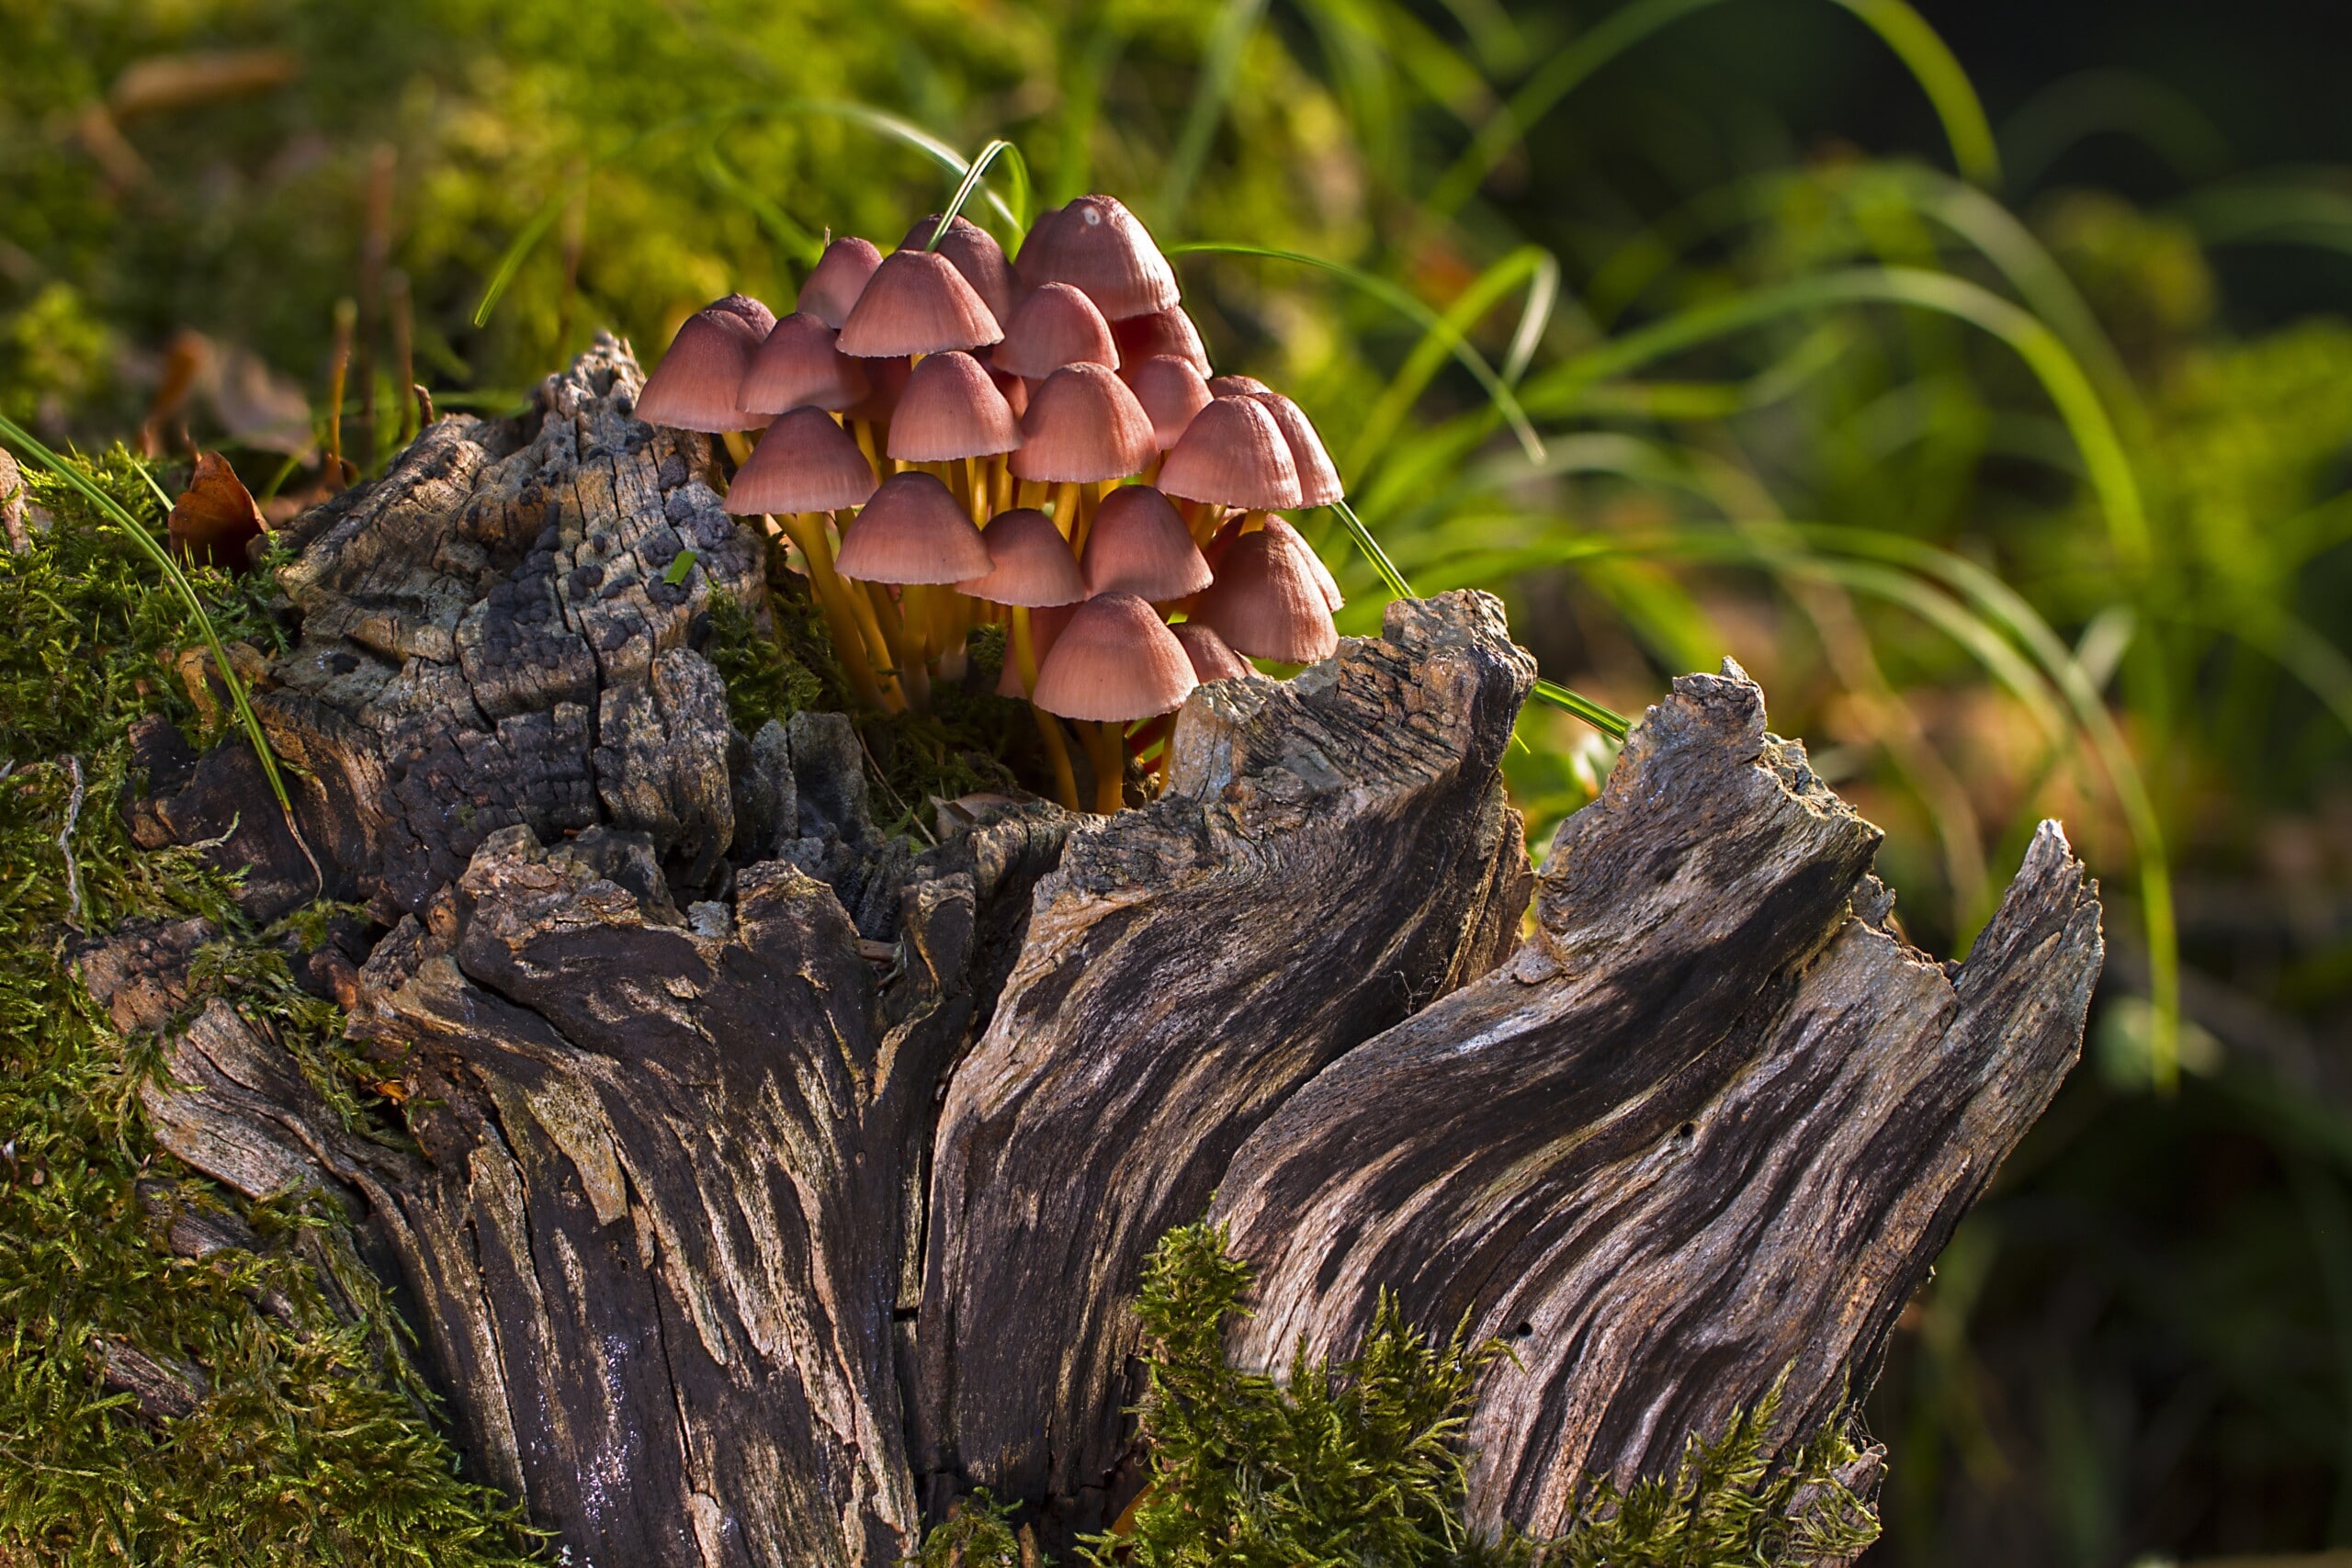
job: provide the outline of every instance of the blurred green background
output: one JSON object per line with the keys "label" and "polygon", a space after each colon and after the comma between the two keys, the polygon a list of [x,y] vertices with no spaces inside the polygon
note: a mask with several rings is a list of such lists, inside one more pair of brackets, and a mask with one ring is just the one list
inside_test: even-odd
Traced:
{"label": "blurred green background", "polygon": [[[1992,0],[1910,10],[1896,0],[1225,0],[584,3],[581,0],[0,0],[0,410],[56,443],[226,446],[254,486],[295,500],[315,482],[338,300],[351,300],[357,341],[341,439],[368,467],[400,438],[401,365],[446,407],[505,409],[605,325],[652,354],[688,310],[734,288],[782,303],[827,229],[891,241],[953,185],[952,159],[1001,134],[1023,154],[990,182],[1011,209],[1101,188],[1132,204],[1166,243],[1238,241],[1333,265],[1201,250],[1179,265],[1215,359],[1289,389],[1318,421],[1367,521],[1421,591],[1474,583],[1502,593],[1547,674],[1634,713],[1674,673],[1736,657],[1833,783],[1889,831],[1882,863],[1914,941],[1956,956],[1986,917],[2037,818],[2056,814],[2105,881],[2110,959],[2085,1062],[1908,1313],[1868,1419],[1894,1451],[1882,1562],[2089,1565],[2352,1544],[2352,623],[2351,132],[2339,85],[2352,26],[2309,5]],[[1532,711],[1512,780],[1537,841],[1606,774],[1609,748],[1563,714]],[[1354,598],[1344,630],[1377,624],[1378,582],[1320,515],[1305,521]],[[477,326],[485,285],[513,258],[512,287]]]}

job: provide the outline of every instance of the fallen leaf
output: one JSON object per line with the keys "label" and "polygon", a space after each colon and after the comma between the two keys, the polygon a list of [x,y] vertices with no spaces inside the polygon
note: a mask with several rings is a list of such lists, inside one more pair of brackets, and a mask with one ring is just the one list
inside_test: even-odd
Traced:
{"label": "fallen leaf", "polygon": [[265,532],[264,519],[251,494],[224,457],[215,451],[200,454],[190,485],[175,502],[169,519],[169,540],[175,549],[197,563],[241,572],[249,565],[248,546]]}

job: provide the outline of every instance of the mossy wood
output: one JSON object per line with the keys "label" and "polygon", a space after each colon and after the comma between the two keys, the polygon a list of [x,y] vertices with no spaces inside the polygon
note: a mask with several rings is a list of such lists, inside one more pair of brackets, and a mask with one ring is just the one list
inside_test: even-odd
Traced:
{"label": "mossy wood", "polygon": [[[767,549],[719,508],[712,448],[631,417],[637,367],[607,338],[514,423],[442,419],[381,479],[302,518],[286,585],[302,628],[255,700],[278,748],[301,769],[300,822],[340,897],[366,901],[389,934],[344,933],[309,959],[405,1106],[413,1147],[356,1132],[265,1033],[217,1001],[173,1036],[146,1104],[164,1146],[247,1194],[313,1183],[348,1206],[360,1246],[411,1315],[471,1463],[520,1495],[581,1562],[890,1564],[970,1486],[1039,1506],[1049,1540],[1104,1525],[1136,1486],[1136,1287],[1152,1243],[1214,1207],[1260,1280],[1232,1354],[1276,1369],[1298,1341],[1344,1355],[1392,1286],[1413,1321],[1509,1342],[1481,1381],[1470,1424],[1476,1522],[1559,1531],[1587,1476],[1653,1474],[1780,1384],[1781,1441],[1804,1438],[1867,1389],[1902,1303],[2074,1060],[2100,950],[2095,892],[2051,825],[1966,964],[1939,965],[1902,942],[1870,867],[1878,836],[1765,728],[1761,693],[1736,670],[1678,681],[1534,878],[1498,768],[1534,669],[1482,594],[1392,605],[1384,629],[1286,684],[1253,677],[1201,689],[1182,714],[1163,798],[1108,819],[999,806],[917,854],[872,828],[850,725],[816,713],[741,735],[701,641],[714,593],[765,611]],[[132,806],[135,831],[246,865],[253,912],[278,914],[318,891],[246,751],[186,757],[160,727],[141,737],[153,795]],[[171,1019],[198,928],[126,932],[83,961],[92,989],[127,1027]],[[133,1393],[169,1403],[168,1370],[138,1369]]]}

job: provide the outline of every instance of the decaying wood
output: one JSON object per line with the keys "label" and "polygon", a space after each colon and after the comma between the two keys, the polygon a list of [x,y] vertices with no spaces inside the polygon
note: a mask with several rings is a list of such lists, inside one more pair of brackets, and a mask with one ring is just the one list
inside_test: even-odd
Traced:
{"label": "decaying wood", "polygon": [[[1602,799],[1566,825],[1541,877],[1535,933],[1518,941],[1532,879],[1498,765],[1532,667],[1483,594],[1391,606],[1385,629],[1287,684],[1255,677],[1202,689],[1179,718],[1166,796],[1111,819],[1077,819],[1044,803],[984,810],[920,854],[872,827],[855,735],[835,716],[736,733],[701,638],[715,592],[764,614],[766,548],[719,508],[709,444],[635,421],[636,367],[605,339],[515,423],[440,420],[387,476],[300,521],[287,591],[302,626],[257,704],[277,744],[305,771],[299,813],[332,885],[375,917],[302,961],[407,1110],[407,1142],[346,1128],[263,1023],[185,985],[200,923],[123,932],[84,955],[85,978],[122,1026],[163,1032],[166,1071],[142,1095],[158,1142],[198,1170],[253,1196],[310,1184],[347,1206],[356,1245],[413,1317],[471,1465],[517,1494],[583,1564],[889,1563],[971,1485],[1040,1506],[1049,1536],[1100,1524],[1133,1490],[1136,1273],[1156,1237],[1215,1205],[1263,1277],[1236,1355],[1275,1366],[1294,1346],[1351,1349],[1385,1285],[1429,1326],[1505,1334],[1520,1355],[1479,1385],[1474,1507],[1482,1521],[1556,1529],[1586,1472],[1653,1471],[1788,1370],[1790,1437],[1868,1384],[1895,1311],[2072,1061],[2098,956],[2096,903],[2052,827],[1967,964],[1949,972],[1901,943],[1869,866],[1878,838],[1764,729],[1761,694],[1736,671],[1687,680],[1644,721]],[[154,794],[130,807],[134,833],[250,862],[248,909],[275,915],[316,889],[248,757],[232,746],[195,759],[152,728],[135,741]],[[165,1420],[204,1376],[110,1355],[101,1370]]]}

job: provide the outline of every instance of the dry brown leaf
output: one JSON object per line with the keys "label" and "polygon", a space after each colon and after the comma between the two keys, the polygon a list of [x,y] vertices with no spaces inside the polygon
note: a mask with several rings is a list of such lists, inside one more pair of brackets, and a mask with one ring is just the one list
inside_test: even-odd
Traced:
{"label": "dry brown leaf", "polygon": [[242,572],[249,564],[248,547],[266,531],[266,524],[250,492],[223,456],[216,452],[200,454],[190,485],[174,504],[169,520],[169,540],[175,550],[198,564]]}

